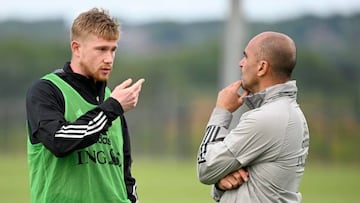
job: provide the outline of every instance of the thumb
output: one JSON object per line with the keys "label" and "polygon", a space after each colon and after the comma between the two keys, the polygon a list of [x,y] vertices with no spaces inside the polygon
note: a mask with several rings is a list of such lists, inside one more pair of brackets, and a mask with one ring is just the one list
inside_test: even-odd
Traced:
{"label": "thumb", "polygon": [[240,96],[242,98],[243,98],[249,95],[249,91],[248,90],[244,90]]}
{"label": "thumb", "polygon": [[119,88],[123,89],[127,87],[132,83],[132,79],[130,78],[124,81],[119,85],[118,84],[118,88]]}
{"label": "thumb", "polygon": [[244,103],[244,98],[249,95],[249,92],[246,90],[244,90],[240,96],[239,94],[238,101],[241,105]]}

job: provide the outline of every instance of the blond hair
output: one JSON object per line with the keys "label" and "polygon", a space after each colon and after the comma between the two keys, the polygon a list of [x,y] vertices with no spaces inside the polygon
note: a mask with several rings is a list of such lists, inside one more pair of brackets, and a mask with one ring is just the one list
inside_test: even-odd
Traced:
{"label": "blond hair", "polygon": [[96,8],[94,8],[82,13],[74,20],[71,29],[70,40],[76,40],[85,37],[90,34],[92,34],[98,37],[108,40],[118,40],[120,37],[120,26],[116,19],[110,16],[107,10]]}

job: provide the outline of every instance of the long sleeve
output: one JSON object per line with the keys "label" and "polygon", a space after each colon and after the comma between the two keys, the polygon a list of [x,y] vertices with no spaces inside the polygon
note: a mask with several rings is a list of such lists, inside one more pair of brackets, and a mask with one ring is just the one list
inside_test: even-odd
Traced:
{"label": "long sleeve", "polygon": [[228,134],[228,128],[230,124],[232,117],[231,113],[223,109],[215,108],[211,116],[206,129],[204,137],[201,143],[198,155],[198,177],[201,182],[205,184],[214,184],[220,180],[220,179],[236,169],[240,168],[240,164],[234,155],[228,148],[223,141],[225,136]]}
{"label": "long sleeve", "polygon": [[98,106],[82,115],[75,122],[67,122],[64,117],[64,100],[61,91],[49,81],[44,80],[40,80],[29,89],[26,99],[27,120],[28,124],[31,144],[35,144],[40,142],[56,156],[61,157],[65,156],[78,149],[87,147],[97,142],[101,133],[106,132],[114,119],[118,116],[123,113],[120,104],[115,100],[111,98],[108,99]]}
{"label": "long sleeve", "polygon": [[132,203],[137,203],[138,201],[137,190],[136,192],[137,187],[135,178],[132,176],[131,171],[132,160],[131,153],[131,146],[129,132],[127,126],[126,119],[122,116],[121,115],[121,119],[123,130],[123,137],[124,143],[123,147],[124,157],[124,176],[126,187],[128,198],[129,199],[130,199]]}

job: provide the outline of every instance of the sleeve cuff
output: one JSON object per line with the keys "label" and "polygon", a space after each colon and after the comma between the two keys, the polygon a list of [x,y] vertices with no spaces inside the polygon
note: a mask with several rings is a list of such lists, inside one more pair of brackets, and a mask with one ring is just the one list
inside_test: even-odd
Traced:
{"label": "sleeve cuff", "polygon": [[218,189],[214,184],[212,187],[211,193],[211,197],[217,202],[219,202],[221,198],[225,191]]}
{"label": "sleeve cuff", "polygon": [[121,105],[118,101],[113,98],[109,97],[111,98],[106,99],[103,103],[98,106],[101,110],[103,110],[106,115],[107,115],[108,119],[112,121],[116,119],[118,117],[124,113],[123,109]]}

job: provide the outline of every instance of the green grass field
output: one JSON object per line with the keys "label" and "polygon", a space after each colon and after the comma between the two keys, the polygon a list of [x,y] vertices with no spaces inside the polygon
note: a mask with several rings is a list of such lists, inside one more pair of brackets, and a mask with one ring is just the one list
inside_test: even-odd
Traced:
{"label": "green grass field", "polygon": [[[179,203],[209,203],[213,202],[209,195],[210,191],[210,187],[199,183],[196,177],[196,166],[194,161],[175,161],[152,159],[140,159],[135,157],[135,161],[133,167],[133,173],[136,177],[138,181],[138,192],[142,203],[160,203],[164,202]],[[360,166],[333,165],[309,163],[302,181],[300,189],[303,195],[303,203],[360,203]],[[24,203],[29,202],[29,191],[26,160],[25,156],[8,155],[6,156],[0,156],[0,198],[1,202],[12,203]]]}

